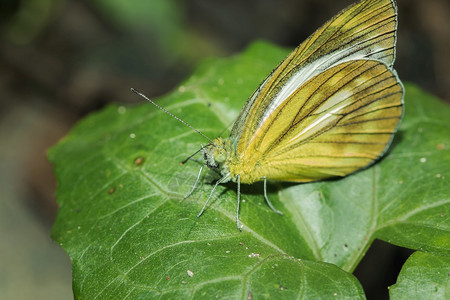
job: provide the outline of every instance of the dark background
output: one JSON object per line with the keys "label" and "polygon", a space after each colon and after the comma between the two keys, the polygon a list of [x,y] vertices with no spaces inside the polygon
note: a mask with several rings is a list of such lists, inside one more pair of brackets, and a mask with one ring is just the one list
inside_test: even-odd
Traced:
{"label": "dark background", "polygon": [[[152,98],[169,91],[190,74],[200,59],[211,56],[228,56],[238,52],[255,39],[266,39],[285,47],[295,47],[326,21],[354,1],[350,0],[242,0],[213,1],[203,0],[97,0],[93,1],[55,0],[36,0],[10,1],[0,0],[0,237],[0,299],[72,299],[70,262],[58,245],[50,240],[49,233],[57,208],[54,193],[56,184],[50,164],[46,160],[45,151],[65,135],[77,120],[111,102],[136,103],[143,102],[130,92],[130,87],[138,88]],[[427,91],[448,102],[450,97],[450,3],[446,0],[398,0],[399,20],[397,58],[395,66],[402,80],[415,83]],[[387,297],[387,286],[394,283],[399,270],[410,251],[376,241],[355,273],[362,282],[369,298],[382,299]]]}

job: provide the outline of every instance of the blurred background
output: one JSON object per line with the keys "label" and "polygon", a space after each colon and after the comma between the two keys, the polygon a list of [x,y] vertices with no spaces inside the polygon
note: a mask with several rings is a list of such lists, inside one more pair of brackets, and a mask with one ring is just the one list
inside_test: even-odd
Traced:
{"label": "blurred background", "polygon": [[[72,299],[70,261],[58,245],[50,239],[49,235],[57,210],[54,194],[56,185],[51,166],[46,159],[46,150],[66,134],[77,120],[111,102],[134,104],[142,101],[130,92],[130,87],[138,88],[153,98],[168,92],[191,73],[199,61],[206,57],[225,57],[239,52],[255,39],[265,39],[286,47],[295,47],[331,17],[354,1],[350,0],[244,0],[213,1],[203,0],[137,0],[133,1],[113,0],[0,0],[0,164],[0,299]],[[399,8],[399,22],[396,68],[402,80],[413,82],[429,92],[448,102],[450,97],[450,2],[446,0],[397,0]],[[381,242],[376,242],[355,272],[363,284],[369,299],[387,299],[387,286],[395,283],[399,269],[410,252]]]}

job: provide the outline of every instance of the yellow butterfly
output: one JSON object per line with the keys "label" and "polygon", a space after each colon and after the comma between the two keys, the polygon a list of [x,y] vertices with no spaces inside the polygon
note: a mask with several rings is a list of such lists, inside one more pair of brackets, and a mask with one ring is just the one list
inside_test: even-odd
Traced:
{"label": "yellow butterfly", "polygon": [[[228,138],[208,139],[211,143],[201,148],[207,167],[218,170],[222,177],[216,183],[198,216],[203,213],[218,184],[232,181],[237,183],[237,199],[236,224],[239,230],[240,183],[249,184],[264,180],[264,198],[272,209],[281,214],[269,201],[266,190],[266,180],[300,182],[310,182],[337,176],[345,176],[370,165],[386,152],[403,114],[403,86],[392,67],[395,57],[397,10],[394,0],[364,0],[346,8],[320,28],[283,60],[261,84],[246,103],[235,123]],[[133,90],[149,101],[190,127],[187,123],[174,116],[143,95]],[[202,172],[202,166],[195,183],[188,196],[193,192]]]}

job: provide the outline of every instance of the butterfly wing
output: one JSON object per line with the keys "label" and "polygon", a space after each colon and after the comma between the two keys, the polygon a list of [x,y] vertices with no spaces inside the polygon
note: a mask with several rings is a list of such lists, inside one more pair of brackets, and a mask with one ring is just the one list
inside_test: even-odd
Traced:
{"label": "butterfly wing", "polygon": [[338,14],[319,29],[289,55],[263,82],[247,102],[234,125],[230,137],[239,156],[243,157],[252,141],[261,127],[273,112],[277,108],[308,80],[326,70],[338,64],[348,61],[359,59],[373,59],[382,61],[391,69],[395,56],[395,50],[397,19],[396,6],[392,0],[365,0],[349,7]]}
{"label": "butterfly wing", "polygon": [[258,178],[265,176],[269,179],[287,181],[312,181],[335,176],[344,176],[368,165],[385,152],[391,140],[403,113],[403,88],[395,72],[391,70],[382,62],[371,60],[354,60],[337,65],[315,76],[298,89],[276,108],[260,127],[247,147],[247,153],[253,153],[243,157],[242,162],[256,166],[254,175]]}

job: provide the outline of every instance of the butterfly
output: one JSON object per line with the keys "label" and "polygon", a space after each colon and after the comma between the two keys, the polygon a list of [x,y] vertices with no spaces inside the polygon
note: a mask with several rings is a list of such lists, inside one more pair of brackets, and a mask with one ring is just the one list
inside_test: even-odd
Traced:
{"label": "butterfly", "polygon": [[[403,114],[403,86],[394,68],[397,21],[397,9],[394,0],[363,0],[346,8],[322,26],[289,54],[265,79],[247,101],[234,124],[229,137],[211,140],[188,124],[164,109],[137,91],[133,90],[161,109],[201,134],[210,141],[200,149],[206,165],[220,173],[221,177],[216,183],[197,217],[203,213],[217,186],[230,181],[237,182],[237,197],[236,226],[241,230],[239,215],[241,183],[250,184],[259,181],[264,181],[264,198],[271,209],[281,214],[271,203],[267,195],[267,181],[311,182],[334,177],[343,177],[372,164],[386,152],[393,138]],[[192,195],[203,169],[202,165],[192,190],[186,196]]]}

